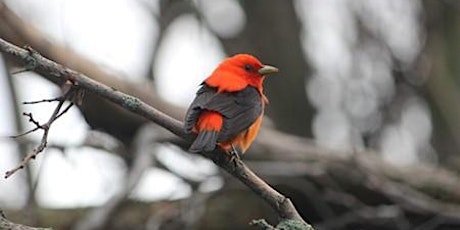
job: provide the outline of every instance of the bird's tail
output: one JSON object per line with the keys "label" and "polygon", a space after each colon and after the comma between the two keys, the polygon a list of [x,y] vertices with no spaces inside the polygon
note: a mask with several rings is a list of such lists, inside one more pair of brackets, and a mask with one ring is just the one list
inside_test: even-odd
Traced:
{"label": "bird's tail", "polygon": [[209,152],[213,151],[216,147],[217,139],[218,135],[218,131],[200,131],[197,136],[197,137],[192,144],[189,149],[190,152]]}

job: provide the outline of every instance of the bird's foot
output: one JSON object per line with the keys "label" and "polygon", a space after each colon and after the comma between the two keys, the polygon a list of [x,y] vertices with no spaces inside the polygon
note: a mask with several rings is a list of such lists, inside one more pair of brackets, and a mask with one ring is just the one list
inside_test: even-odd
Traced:
{"label": "bird's foot", "polygon": [[229,161],[234,163],[234,165],[236,168],[238,161],[242,161],[241,160],[239,153],[233,144],[231,146],[231,150],[229,152],[230,156],[230,160]]}

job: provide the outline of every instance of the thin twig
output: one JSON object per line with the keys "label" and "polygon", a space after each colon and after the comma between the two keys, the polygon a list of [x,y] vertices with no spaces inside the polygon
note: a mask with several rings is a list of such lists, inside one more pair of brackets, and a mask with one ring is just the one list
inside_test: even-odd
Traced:
{"label": "thin twig", "polygon": [[71,102],[71,103],[66,106],[67,107],[63,109],[65,110],[63,110],[54,118],[53,122],[59,118],[69,110],[69,109],[75,104]]}
{"label": "thin twig", "polygon": [[62,96],[60,96],[55,98],[49,99],[45,99],[36,101],[24,102],[21,104],[36,104],[46,102],[51,102],[60,101],[62,100]]}
{"label": "thin twig", "polygon": [[34,123],[32,124],[36,125],[37,128],[40,128],[41,126],[38,121],[37,121],[34,119],[32,114],[30,113],[25,113],[25,112],[21,115],[29,117],[29,122]]}
{"label": "thin twig", "polygon": [[36,126],[36,127],[23,133],[16,135],[10,136],[10,138],[16,138],[27,135],[28,134],[37,131],[39,129],[43,129],[42,125],[38,124],[40,123],[34,119],[32,114],[30,113],[25,113],[25,112],[21,115],[29,117],[29,119],[28,121]]}
{"label": "thin twig", "polygon": [[19,170],[25,167],[29,162],[31,160],[35,159],[37,155],[43,151],[47,147],[48,134],[52,123],[65,113],[72,107],[73,103],[70,103],[65,109],[61,111],[61,109],[64,104],[66,100],[72,93],[70,89],[64,96],[60,97],[61,98],[58,104],[49,119],[46,123],[42,125],[37,121],[33,118],[32,113],[23,113],[23,115],[29,117],[29,122],[33,123],[36,127],[22,134],[13,137],[20,137],[40,129],[44,131],[39,145],[27,154],[23,159],[19,165],[12,169],[6,172],[4,178],[6,179],[12,175]]}
{"label": "thin twig", "polygon": [[9,74],[13,75],[16,75],[22,73],[32,71],[30,69],[24,68],[23,69],[15,70],[17,71],[13,71]]}

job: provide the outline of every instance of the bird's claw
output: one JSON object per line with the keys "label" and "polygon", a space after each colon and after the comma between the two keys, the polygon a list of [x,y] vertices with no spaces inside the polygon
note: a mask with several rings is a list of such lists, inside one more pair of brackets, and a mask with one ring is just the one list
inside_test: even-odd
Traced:
{"label": "bird's claw", "polygon": [[240,155],[239,155],[237,150],[234,145],[231,145],[231,150],[229,152],[230,156],[230,160],[229,161],[234,163],[235,168],[236,167],[239,160],[240,162],[241,160]]}

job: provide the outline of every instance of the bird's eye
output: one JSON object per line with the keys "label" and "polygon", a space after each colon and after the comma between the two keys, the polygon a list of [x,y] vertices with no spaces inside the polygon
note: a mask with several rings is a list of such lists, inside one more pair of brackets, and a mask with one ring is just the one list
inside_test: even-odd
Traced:
{"label": "bird's eye", "polygon": [[247,64],[244,66],[244,67],[246,71],[251,71],[253,68],[251,65]]}

